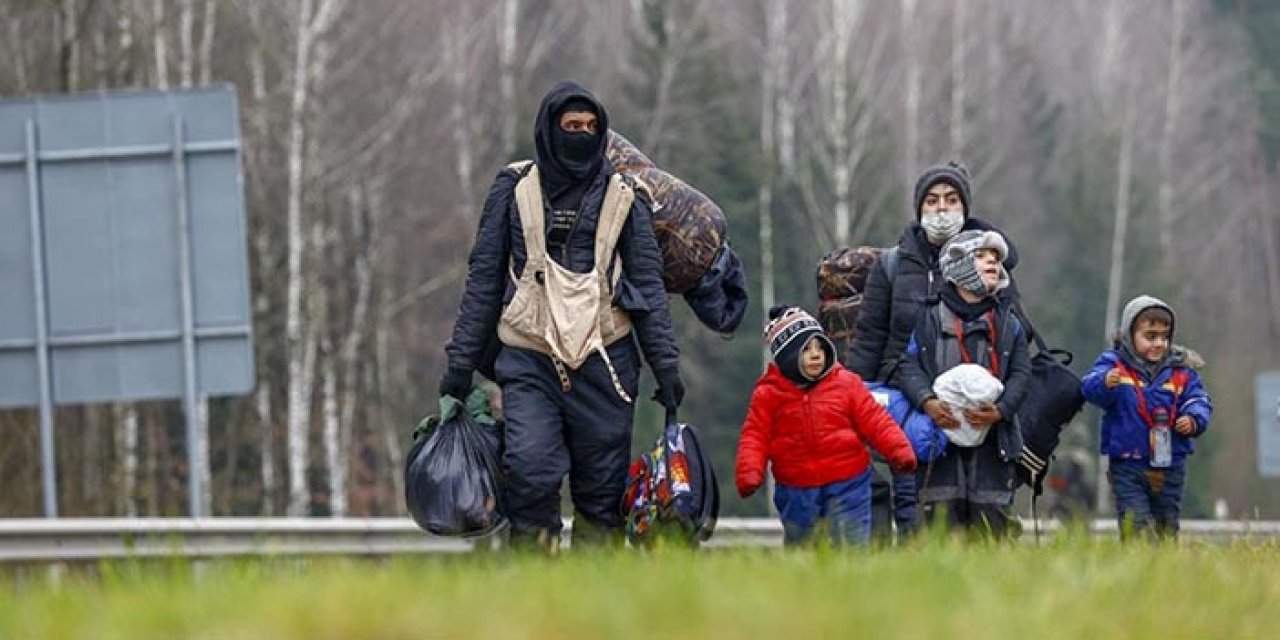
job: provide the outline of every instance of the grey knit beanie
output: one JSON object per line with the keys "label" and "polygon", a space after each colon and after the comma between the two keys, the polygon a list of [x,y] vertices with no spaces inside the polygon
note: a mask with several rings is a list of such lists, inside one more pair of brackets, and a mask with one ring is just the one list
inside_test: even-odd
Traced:
{"label": "grey knit beanie", "polygon": [[958,190],[964,207],[964,215],[966,219],[970,216],[972,208],[972,201],[970,181],[968,170],[960,162],[950,161],[946,163],[934,165],[928,168],[921,174],[916,183],[914,193],[914,214],[918,222],[920,218],[922,204],[929,190],[938,183],[945,183]]}

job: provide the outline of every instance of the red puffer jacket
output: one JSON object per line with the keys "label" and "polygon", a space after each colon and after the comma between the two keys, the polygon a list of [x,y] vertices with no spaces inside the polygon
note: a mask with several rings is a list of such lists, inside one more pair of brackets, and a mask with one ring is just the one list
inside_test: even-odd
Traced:
{"label": "red puffer jacket", "polygon": [[870,455],[863,443],[868,442],[887,459],[895,470],[903,472],[914,470],[916,459],[908,440],[901,429],[875,400],[857,375],[836,364],[826,376],[808,389],[802,389],[785,377],[774,363],[770,363],[767,370],[756,384],[739,441],[736,465],[736,480],[739,493],[746,498],[763,483],[766,462],[771,462],[776,482],[791,487],[815,487],[851,478],[865,471],[870,463]]}

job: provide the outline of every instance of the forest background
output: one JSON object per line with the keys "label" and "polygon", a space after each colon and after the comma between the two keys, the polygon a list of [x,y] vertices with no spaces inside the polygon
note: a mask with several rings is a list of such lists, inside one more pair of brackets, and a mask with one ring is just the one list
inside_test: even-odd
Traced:
{"label": "forest background", "polygon": [[[1017,275],[1028,311],[1051,343],[1074,351],[1079,372],[1105,347],[1120,304],[1139,292],[1161,296],[1179,312],[1177,341],[1200,350],[1216,408],[1214,425],[1192,461],[1186,517],[1204,517],[1221,498],[1233,517],[1280,518],[1280,481],[1258,476],[1253,387],[1258,371],[1280,369],[1280,178],[1280,3],[1257,0],[476,0],[0,0],[0,95],[12,97],[105,89],[164,89],[232,82],[240,96],[258,380],[254,395],[201,402],[208,455],[205,512],[217,515],[403,515],[402,467],[414,423],[431,410],[483,196],[495,172],[511,160],[532,157],[532,118],[542,93],[557,79],[574,78],[591,87],[609,108],[613,125],[663,167],[715,198],[728,216],[731,243],[747,264],[753,304],[736,336],[727,340],[706,330],[673,298],[688,396],[681,416],[707,433],[728,496],[737,434],[752,384],[762,369],[761,310],[777,301],[817,306],[813,274],[817,258],[835,246],[891,245],[910,217],[910,189],[923,166],[952,158],[965,162],[974,177],[973,213],[1002,227],[1022,252]],[[67,516],[176,516],[187,512],[185,435],[177,401],[60,407],[55,415],[60,513]],[[34,410],[0,410],[0,518],[41,514],[39,432]],[[1088,411],[1069,429],[1067,450],[1095,451],[1098,415]],[[637,414],[636,443],[657,433],[658,410],[645,400]],[[764,514],[766,503],[726,499],[726,514]]]}

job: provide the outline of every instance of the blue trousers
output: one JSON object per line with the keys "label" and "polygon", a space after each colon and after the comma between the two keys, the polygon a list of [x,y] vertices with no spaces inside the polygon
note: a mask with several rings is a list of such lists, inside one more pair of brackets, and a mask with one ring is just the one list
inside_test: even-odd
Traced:
{"label": "blue trousers", "polygon": [[1180,462],[1169,468],[1151,468],[1143,461],[1125,460],[1111,457],[1108,475],[1111,484],[1121,538],[1126,539],[1133,535],[1154,533],[1157,537],[1176,537],[1178,532],[1182,497],[1186,473],[1185,462]]}
{"label": "blue trousers", "polygon": [[808,540],[820,519],[825,519],[831,540],[837,544],[852,544],[865,545],[869,541],[871,524],[871,479],[872,473],[870,469],[850,479],[812,488],[798,488],[785,486],[780,484],[775,487],[774,499],[784,530],[784,544],[789,546],[799,544]]}

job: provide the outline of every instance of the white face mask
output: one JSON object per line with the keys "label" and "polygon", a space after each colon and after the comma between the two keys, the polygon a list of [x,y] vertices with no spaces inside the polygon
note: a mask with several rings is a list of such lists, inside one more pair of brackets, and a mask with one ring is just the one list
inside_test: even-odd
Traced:
{"label": "white face mask", "polygon": [[933,214],[921,216],[921,225],[924,230],[929,241],[935,245],[941,245],[961,231],[965,221],[963,211],[940,211]]}

